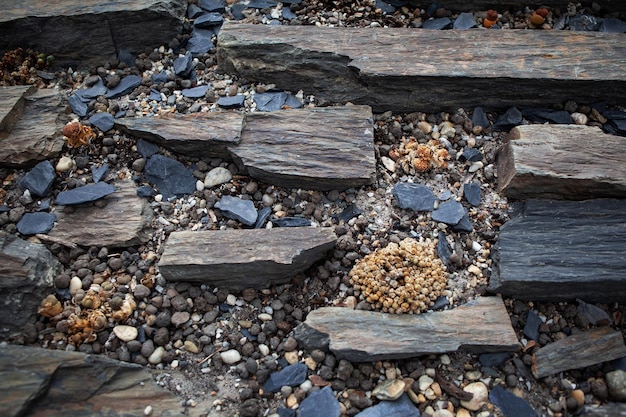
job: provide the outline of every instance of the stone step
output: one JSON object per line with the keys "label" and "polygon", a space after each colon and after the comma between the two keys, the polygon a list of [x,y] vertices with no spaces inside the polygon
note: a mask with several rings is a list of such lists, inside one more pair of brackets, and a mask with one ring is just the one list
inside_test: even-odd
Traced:
{"label": "stone step", "polygon": [[546,198],[580,200],[602,197],[626,198],[626,138],[603,133],[598,127],[570,125],[526,125],[513,128],[509,136],[510,141],[498,150],[497,165],[499,190],[508,197],[514,199]]}
{"label": "stone step", "polygon": [[402,314],[398,315],[336,307],[323,307],[309,313],[305,321],[295,329],[294,336],[303,348],[309,351],[315,349],[330,350],[338,358],[356,362],[368,362],[380,360],[392,360],[419,356],[429,354],[438,354],[460,350],[476,353],[515,351],[519,350],[519,343],[501,297],[480,297],[475,300],[448,311],[423,313],[415,315]]}
{"label": "stone step", "polygon": [[610,303],[626,301],[626,277],[623,272],[626,268],[626,261],[622,255],[626,247],[626,199],[593,199],[581,201],[529,200],[521,203],[511,219],[502,226],[493,254],[494,266],[488,287],[489,291],[520,299],[540,301],[569,301],[579,298],[588,302]]}
{"label": "stone step", "polygon": [[135,55],[166,44],[181,32],[187,3],[179,0],[118,0],[114,2],[104,2],[100,0],[86,0],[79,2],[43,2],[35,0],[3,0],[2,5],[3,12],[0,16],[0,53],[19,47],[30,48],[54,57],[54,65],[75,66],[102,65],[105,61],[115,61],[119,50],[127,50]]}
{"label": "stone step", "polygon": [[36,87],[32,86],[10,86],[8,87],[0,87],[0,134],[6,134],[12,130],[17,120],[22,113],[24,106],[24,97],[31,94],[36,91]]}
{"label": "stone step", "polygon": [[[466,11],[470,12],[495,8],[501,12],[511,8],[522,9],[527,6],[532,7],[531,3],[524,0],[510,0],[498,1],[497,3],[481,0],[447,0],[443,4],[446,8],[455,11]],[[626,2],[611,0],[598,0],[593,2],[609,12],[626,12]],[[551,8],[559,8],[566,11],[569,1],[567,0],[547,0],[533,4]],[[426,9],[430,4],[429,2],[419,1],[410,1],[409,3],[418,5]]]}
{"label": "stone step", "polygon": [[523,107],[549,106],[567,99],[590,103],[601,100],[618,104],[626,94],[626,68],[623,64],[626,47],[622,34],[609,34],[596,32],[491,30],[445,31],[396,28],[352,28],[239,24],[226,22],[219,33],[217,51],[219,70],[251,80],[275,84],[280,88],[292,91],[301,91],[332,102],[349,102],[371,105],[376,113],[390,110],[398,112],[448,110],[479,105],[499,109],[515,105]]}
{"label": "stone step", "polygon": [[335,245],[336,237],[332,228],[296,227],[276,228],[270,229],[256,229],[172,232],[165,243],[164,250],[158,265],[162,276],[170,281],[202,282],[215,287],[237,290],[248,288],[267,288],[272,285],[288,283],[297,274],[307,269]]}
{"label": "stone step", "polygon": [[115,125],[129,133],[156,143],[177,153],[198,157],[224,157],[234,160],[243,174],[248,174],[255,179],[278,186],[302,188],[314,190],[340,190],[370,184],[375,180],[376,166],[374,151],[373,115],[369,106],[344,106],[281,110],[268,113],[260,112],[244,115],[237,112],[204,113],[190,115],[127,119],[118,120]]}

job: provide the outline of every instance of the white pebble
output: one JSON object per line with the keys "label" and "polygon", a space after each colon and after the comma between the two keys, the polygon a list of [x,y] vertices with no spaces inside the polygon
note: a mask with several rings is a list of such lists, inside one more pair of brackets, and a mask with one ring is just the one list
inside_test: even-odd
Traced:
{"label": "white pebble", "polygon": [[226,304],[231,305],[229,306],[234,306],[237,300],[236,296],[232,294],[228,294],[226,300]]}
{"label": "white pebble", "polygon": [[478,162],[473,162],[470,166],[468,170],[471,173],[475,172],[481,169],[484,165],[482,161],[476,161]]}
{"label": "white pebble", "polygon": [[574,113],[572,113],[571,116],[573,120],[576,125],[586,125],[588,121],[588,117],[585,114],[576,112]]}
{"label": "white pebble", "polygon": [[82,281],[79,277],[75,276],[71,278],[69,286],[69,291],[71,296],[75,296],[77,291],[82,288]]}
{"label": "white pebble", "polygon": [[163,355],[164,355],[165,351],[164,347],[160,346],[158,346],[148,358],[148,362],[154,365],[161,363]]}
{"label": "white pebble", "polygon": [[127,325],[116,325],[113,329],[114,334],[121,340],[125,342],[128,342],[137,338],[138,332],[137,328]]}
{"label": "white pebble", "polygon": [[434,382],[433,378],[432,378],[427,375],[423,375],[419,377],[418,382],[419,391],[423,393],[424,392],[425,392],[427,388],[429,388],[432,383]]}
{"label": "white pebble", "polygon": [[488,398],[488,388],[484,383],[480,382],[474,382],[467,385],[463,390],[473,394],[472,400],[466,401],[461,401],[461,405],[471,411],[476,411],[480,409],[486,402]]}
{"label": "white pebble", "polygon": [[73,166],[73,161],[70,157],[64,156],[62,157],[61,157],[57,164],[55,168],[57,172],[65,172],[70,170]]}
{"label": "white pebble", "polygon": [[203,191],[205,187],[204,182],[199,180],[197,180],[196,183],[196,190],[199,191]]}
{"label": "white pebble", "polygon": [[258,319],[262,321],[268,321],[272,320],[272,315],[271,315],[267,313],[262,313],[258,315]]}
{"label": "white pebble", "polygon": [[217,185],[223,184],[228,182],[232,179],[232,175],[229,170],[223,167],[216,167],[207,173],[204,180],[204,186],[207,188],[211,188]]}
{"label": "white pebble", "polygon": [[450,357],[446,354],[442,354],[440,357],[440,360],[443,365],[448,365],[452,362],[451,361]]}
{"label": "white pebble", "polygon": [[258,348],[260,353],[264,356],[270,355],[269,354],[270,351],[268,346],[264,344],[259,344]]}
{"label": "white pebble", "polygon": [[234,364],[240,361],[241,360],[241,356],[239,352],[235,349],[231,349],[220,353],[221,358],[224,363],[229,365]]}
{"label": "white pebble", "polygon": [[474,241],[472,243],[472,250],[475,252],[481,251],[482,247],[478,242]]}
{"label": "white pebble", "polygon": [[152,408],[153,407],[149,405],[147,406],[146,406],[143,412],[145,416],[149,416],[151,415],[153,410]]}

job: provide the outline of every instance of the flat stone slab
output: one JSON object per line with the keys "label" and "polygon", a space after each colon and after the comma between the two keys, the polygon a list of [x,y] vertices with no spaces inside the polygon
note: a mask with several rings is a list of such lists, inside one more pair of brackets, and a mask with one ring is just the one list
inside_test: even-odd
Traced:
{"label": "flat stone slab", "polygon": [[606,197],[626,198],[626,138],[605,133],[598,127],[570,125],[542,125],[519,126],[512,129],[509,136],[510,140],[497,151],[498,189],[511,199],[545,198],[582,200],[591,198]]}
{"label": "flat stone slab", "polygon": [[585,405],[584,409],[580,415],[580,417],[623,417],[626,413],[626,403],[609,403],[597,406],[591,405]]}
{"label": "flat stone slab", "polygon": [[480,105],[496,109],[508,108],[512,104],[523,107],[547,105],[573,98],[580,102],[596,102],[598,97],[618,105],[626,94],[626,68],[623,64],[626,48],[622,34],[609,34],[596,32],[484,30],[419,30],[407,28],[353,28],[238,24],[225,21],[218,36],[217,56],[220,70],[249,80],[270,83],[289,91],[301,91],[334,102],[348,102],[371,105],[376,113],[390,110],[399,112],[445,110],[456,110],[460,107],[469,108]]}
{"label": "flat stone slab", "polygon": [[[12,126],[10,132],[0,132],[0,166],[15,168],[22,168],[34,166],[41,161],[53,158],[59,155],[64,144],[63,137],[61,131],[64,123],[61,119],[61,97],[52,90],[38,90],[29,96],[23,95],[24,104],[20,114],[13,112],[17,117],[11,122]],[[9,119],[13,116],[9,113]]]}
{"label": "flat stone slab", "polygon": [[367,106],[344,106],[337,107],[283,110],[269,113],[253,113],[247,115],[245,125],[239,145],[230,148],[233,158],[243,170],[256,179],[279,186],[319,190],[340,190],[372,183],[375,179],[376,172],[373,136],[373,120],[371,108]]}
{"label": "flat stone slab", "polygon": [[159,269],[164,278],[170,281],[200,281],[215,287],[239,290],[247,288],[267,288],[272,285],[286,283],[295,275],[307,269],[315,262],[321,259],[326,252],[334,247],[336,236],[331,228],[296,227],[288,228],[172,232],[165,244],[164,252],[159,262]]}
{"label": "flat stone slab", "polygon": [[113,2],[104,2],[100,0],[85,0],[78,2],[56,2],[32,0],[4,0],[2,4],[3,12],[0,16],[0,53],[19,47],[30,48],[55,57],[55,65],[100,65],[108,60],[116,59],[117,51],[124,49],[133,54],[144,52],[146,48],[152,48],[164,45],[180,33],[187,4],[180,0],[120,0]]}
{"label": "flat stone slab", "polygon": [[609,327],[600,327],[573,335],[548,344],[538,350],[533,356],[532,373],[537,378],[541,378],[568,370],[581,368],[599,363],[616,359],[626,356],[626,346],[621,332],[615,330]]}
{"label": "flat stone slab", "polygon": [[626,260],[622,255],[626,246],[626,200],[605,199],[579,201],[529,200],[520,204],[510,220],[502,226],[493,252],[494,264],[488,291],[519,299],[541,301],[569,301],[579,298],[589,302],[622,302],[626,300]]}
{"label": "flat stone slab", "polygon": [[16,417],[20,416],[39,417],[54,415],[77,415],[88,416],[105,415],[113,417],[144,416],[144,411],[147,406],[152,406],[153,415],[180,417],[185,415],[185,410],[176,396],[158,385],[148,369],[141,366],[110,359],[104,356],[57,350],[48,350],[36,347],[8,345],[0,347],[0,388],[3,394],[0,404],[0,415],[7,417]]}
{"label": "flat stone slab", "polygon": [[325,307],[315,310],[308,314],[306,321],[296,328],[294,336],[303,347],[309,351],[316,349],[329,350],[339,358],[355,362],[364,362],[399,359],[431,354],[438,354],[460,350],[476,353],[515,351],[519,349],[519,343],[511,324],[510,319],[501,297],[480,297],[475,300],[451,310],[413,315],[402,314],[398,315],[336,307]]}
{"label": "flat stone slab", "polygon": [[33,86],[9,86],[5,87],[0,87],[0,132],[10,132],[22,111],[24,106],[24,96],[33,93],[37,88]]}
{"label": "flat stone slab", "polygon": [[196,113],[185,115],[172,114],[167,116],[153,117],[126,118],[116,120],[116,126],[125,132],[157,144],[176,153],[192,156],[217,156],[224,157],[230,155],[225,147],[239,144],[241,138],[241,134],[244,122],[244,117],[241,113],[233,112],[222,112],[218,113]]}
{"label": "flat stone slab", "polygon": [[147,242],[152,236],[151,222],[154,215],[146,199],[141,198],[136,195],[136,187],[131,180],[113,183],[117,191],[103,198],[107,205],[101,208],[95,205],[83,205],[75,207],[75,211],[67,213],[63,210],[56,210],[58,224],[47,234],[53,238],[86,247],[92,246],[125,247],[136,245]]}

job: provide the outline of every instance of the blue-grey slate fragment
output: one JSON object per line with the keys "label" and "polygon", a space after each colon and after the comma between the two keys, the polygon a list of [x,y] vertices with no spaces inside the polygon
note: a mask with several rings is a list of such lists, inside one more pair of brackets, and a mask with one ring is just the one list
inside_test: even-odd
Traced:
{"label": "blue-grey slate fragment", "polygon": [[489,121],[482,107],[478,106],[480,107],[475,107],[473,112],[472,115],[472,122],[473,126],[482,126],[480,127],[485,128],[489,127]]}
{"label": "blue-grey slate fragment", "polygon": [[108,195],[116,191],[116,187],[104,182],[98,182],[100,183],[86,185],[69,190],[60,192],[56,197],[55,204],[63,206],[80,204],[95,201]]}
{"label": "blue-grey slate fragment", "polygon": [[464,213],[464,214],[460,221],[452,226],[453,231],[466,232],[472,232],[473,228],[472,224],[470,220],[466,209],[464,208],[463,207]]}
{"label": "blue-grey slate fragment", "polygon": [[151,186],[147,185],[143,185],[143,186],[138,187],[136,191],[137,196],[143,198],[150,198],[154,196],[156,194],[154,190]]}
{"label": "blue-grey slate fragment", "polygon": [[439,256],[442,261],[446,267],[449,263],[449,260],[452,253],[451,249],[447,241],[445,234],[441,231],[439,231],[438,236],[437,247],[437,251]]}
{"label": "blue-grey slate fragment", "polygon": [[430,308],[430,309],[435,311],[438,310],[442,309],[447,306],[449,305],[449,299],[445,296],[441,296],[436,299],[434,303]]}
{"label": "blue-grey slate fragment", "polygon": [[109,164],[105,164],[99,167],[93,166],[92,167],[91,169],[92,173],[92,178],[94,183],[98,183],[99,182],[105,178],[109,171]]}
{"label": "blue-grey slate fragment", "polygon": [[464,149],[459,159],[462,163],[463,162],[467,161],[472,162],[482,161],[483,157],[482,153],[477,149],[475,148],[469,148],[469,147]]}
{"label": "blue-grey slate fragment", "polygon": [[157,73],[153,73],[151,77],[154,84],[159,84],[168,82],[168,76],[166,72],[161,72]]}
{"label": "blue-grey slate fragment", "polygon": [[91,88],[87,89],[82,89],[78,90],[74,93],[79,99],[85,103],[89,103],[92,99],[96,99],[98,97],[106,94],[108,90],[104,83],[100,78]]}
{"label": "blue-grey slate fragment", "polygon": [[297,15],[289,8],[283,8],[282,11],[282,17],[287,20],[292,20],[297,18]]}
{"label": "blue-grey slate fragment", "polygon": [[473,28],[477,26],[477,22],[472,13],[467,12],[463,12],[456,18],[453,24],[453,29],[462,30],[467,30]]}
{"label": "blue-grey slate fragment", "polygon": [[280,407],[277,409],[277,413],[279,417],[296,417],[296,414],[297,416],[296,410]]}
{"label": "blue-grey slate fragment", "polygon": [[215,27],[212,29],[204,29],[194,28],[191,35],[186,47],[188,52],[195,56],[199,54],[203,54],[215,48],[215,46],[211,38],[218,33],[219,27]]}
{"label": "blue-grey slate fragment", "polygon": [[203,14],[205,10],[203,10],[195,4],[190,4],[187,9],[187,17],[190,19],[194,19]]}
{"label": "blue-grey slate fragment", "polygon": [[141,84],[142,78],[136,75],[129,75],[121,79],[120,83],[115,87],[108,90],[107,94],[107,98],[110,99],[117,98],[129,93]]}
{"label": "blue-grey slate fragment", "polygon": [[258,111],[272,112],[280,109],[284,106],[291,108],[298,108],[302,107],[302,103],[296,98],[290,94],[285,92],[269,92],[265,93],[254,95],[254,101],[256,104]]}
{"label": "blue-grey slate fragment", "polygon": [[275,7],[278,3],[276,1],[264,0],[251,0],[248,4],[248,8],[252,8],[263,9],[271,7]]}
{"label": "blue-grey slate fragment", "polygon": [[263,387],[264,391],[269,392],[279,392],[282,386],[297,386],[303,383],[307,377],[307,366],[303,363],[295,363],[284,368],[280,371],[272,373],[268,378]]}
{"label": "blue-grey slate fragment", "polygon": [[209,88],[210,87],[206,85],[204,86],[200,86],[192,88],[184,89],[182,90],[182,94],[184,97],[193,98],[199,98],[204,97]]}
{"label": "blue-grey slate fragment", "polygon": [[492,367],[501,366],[511,358],[513,355],[509,352],[500,352],[498,353],[486,353],[479,355],[479,360],[482,366],[487,367]]}
{"label": "blue-grey slate fragment", "polygon": [[355,415],[355,417],[420,417],[419,409],[415,407],[415,406],[409,398],[407,394],[403,394],[400,398],[394,401],[382,401],[376,405],[368,408]]}
{"label": "blue-grey slate fragment", "polygon": [[353,218],[363,213],[356,204],[352,203],[346,207],[341,213],[337,214],[333,214],[331,217],[339,221],[343,220],[346,223]]}
{"label": "blue-grey slate fragment", "polygon": [[32,235],[40,233],[47,233],[52,229],[56,220],[56,216],[54,213],[40,212],[33,213],[28,213],[24,214],[16,226],[19,233],[26,235]]}
{"label": "blue-grey slate fragment", "polygon": [[88,107],[86,103],[81,100],[76,94],[69,96],[68,101],[69,104],[75,114],[80,117],[86,117],[88,113]]}
{"label": "blue-grey slate fragment", "polygon": [[158,102],[162,101],[162,98],[160,92],[154,89],[151,89],[150,92],[148,99],[151,100],[157,101]]}
{"label": "blue-grey slate fragment", "polygon": [[99,112],[101,113],[96,113],[89,118],[89,122],[95,126],[103,132],[106,132],[110,130],[114,127],[115,121],[113,115],[107,112]]}
{"label": "blue-grey slate fragment", "polygon": [[237,3],[232,5],[230,9],[231,13],[235,19],[236,20],[243,20],[245,17],[243,13],[243,12],[247,7],[247,5],[242,3]]}
{"label": "blue-grey slate fragment", "polygon": [[240,198],[231,196],[223,196],[215,205],[215,207],[221,210],[225,217],[237,220],[249,226],[253,226],[257,220],[258,214],[253,202],[250,200],[244,200]]}
{"label": "blue-grey slate fragment", "polygon": [[311,224],[310,220],[302,217],[286,217],[282,218],[271,219],[273,224],[278,227],[303,227],[310,226]]}
{"label": "blue-grey slate fragment", "polygon": [[466,201],[472,205],[476,207],[476,206],[480,205],[481,195],[481,189],[479,183],[474,182],[464,184],[463,191],[463,195]]}
{"label": "blue-grey slate fragment", "polygon": [[196,180],[192,173],[192,170],[187,168],[181,163],[173,159],[160,155],[156,154],[148,159],[144,171],[144,175],[147,180],[154,184],[165,200],[179,196],[192,194],[196,189]]}
{"label": "blue-grey slate fragment", "polygon": [[257,218],[255,222],[254,229],[258,229],[264,226],[272,211],[271,207],[263,207],[262,209],[258,211]]}
{"label": "blue-grey slate fragment", "polygon": [[441,17],[443,18],[439,18],[429,19],[423,22],[422,27],[424,29],[438,30],[442,30],[447,28],[451,26],[452,22],[448,17]]}
{"label": "blue-grey slate fragment", "polygon": [[506,390],[500,385],[496,385],[489,393],[489,398],[490,402],[500,409],[500,410],[505,417],[537,417],[537,413],[525,400]]}
{"label": "blue-grey slate fragment", "polygon": [[558,124],[573,124],[574,122],[570,115],[567,111],[563,110],[554,110],[535,108],[525,109],[522,112],[523,117],[532,122],[539,123],[546,123],[546,122]]}
{"label": "blue-grey slate fragment", "polygon": [[187,51],[184,56],[180,56],[174,60],[173,66],[176,75],[183,77],[188,77],[192,71],[193,65],[193,60],[191,52]]}
{"label": "blue-grey slate fragment", "polygon": [[333,393],[332,389],[328,386],[327,386],[320,390],[312,392],[301,402],[299,410],[299,417],[339,417],[341,414],[340,405]]}
{"label": "blue-grey slate fragment", "polygon": [[609,325],[612,321],[609,315],[603,309],[592,304],[589,304],[578,298],[576,300],[579,305],[578,306],[577,310],[585,316],[593,326],[604,326]]}
{"label": "blue-grey slate fragment", "polygon": [[603,18],[600,24],[599,31],[607,33],[626,33],[626,22],[616,18]]}
{"label": "blue-grey slate fragment", "polygon": [[492,128],[497,131],[502,131],[509,130],[516,126],[521,125],[523,121],[523,117],[521,112],[515,107],[511,107],[502,115],[497,119]]}
{"label": "blue-grey slate fragment", "polygon": [[31,195],[39,197],[43,197],[48,195],[56,177],[56,173],[54,168],[48,160],[41,161],[27,173],[23,177],[18,184],[22,189],[28,189]]}
{"label": "blue-grey slate fragment", "polygon": [[392,14],[395,12],[396,8],[392,5],[388,3],[381,0],[376,0],[375,7],[376,5],[376,9],[380,9],[381,10],[383,14]]}
{"label": "blue-grey slate fragment", "polygon": [[222,14],[215,12],[206,13],[196,18],[196,19],[193,23],[195,27],[203,29],[210,28],[214,26],[218,26],[222,24],[224,20]]}
{"label": "blue-grey slate fragment", "polygon": [[158,153],[159,146],[151,142],[141,139],[136,142],[137,149],[139,154],[144,158],[148,158]]}
{"label": "blue-grey slate fragment", "polygon": [[532,340],[538,341],[539,337],[539,326],[543,323],[540,317],[533,311],[529,310],[527,315],[526,322],[523,332],[525,336]]}
{"label": "blue-grey slate fragment", "polygon": [[125,49],[120,49],[118,53],[118,61],[125,63],[128,67],[133,67],[135,64],[135,58],[129,50]]}
{"label": "blue-grey slate fragment", "polygon": [[225,8],[225,4],[224,0],[200,0],[199,2],[199,6],[204,10],[210,12],[214,12],[223,13],[227,10]]}
{"label": "blue-grey slate fragment", "polygon": [[456,225],[462,219],[465,214],[465,210],[462,205],[462,204],[454,200],[441,203],[437,209],[432,212],[432,219],[435,221],[444,223],[450,225]]}
{"label": "blue-grey slate fragment", "polygon": [[217,102],[218,105],[223,108],[228,109],[240,108],[244,104],[245,96],[241,94],[238,94],[234,96],[228,96],[220,97]]}
{"label": "blue-grey slate fragment", "polygon": [[396,199],[398,207],[405,209],[411,209],[415,211],[433,211],[436,198],[430,189],[424,185],[412,183],[397,183],[393,189],[393,195]]}

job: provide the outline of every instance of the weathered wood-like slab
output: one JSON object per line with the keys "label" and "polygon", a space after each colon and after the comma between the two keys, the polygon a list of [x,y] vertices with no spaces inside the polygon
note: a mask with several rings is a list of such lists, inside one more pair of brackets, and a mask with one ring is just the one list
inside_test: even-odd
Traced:
{"label": "weathered wood-like slab", "polygon": [[498,177],[498,187],[507,197],[515,199],[544,198],[581,200],[602,197],[626,198],[626,138],[604,133],[597,127],[570,125],[526,125],[513,128],[509,136],[510,141],[499,149],[497,161]]}
{"label": "weathered wood-like slab", "polygon": [[221,112],[219,113],[196,113],[185,115],[174,114],[158,117],[124,118],[116,121],[116,126],[122,130],[137,137],[153,142],[176,153],[193,156],[220,157],[229,157],[227,146],[236,145],[240,142],[244,119],[243,114],[235,112]]}
{"label": "weathered wood-like slab", "polygon": [[61,152],[64,142],[61,131],[64,124],[60,117],[61,99],[58,94],[50,90],[40,90],[29,96],[24,96],[24,107],[13,124],[11,131],[0,133],[0,166],[15,168],[22,168],[32,166],[43,160],[56,157]]}
{"label": "weathered wood-like slab", "polygon": [[622,417],[626,415],[626,403],[609,403],[597,406],[593,405],[585,405],[584,409],[580,415],[580,417]]}
{"label": "weathered wood-like slab", "polygon": [[146,48],[153,48],[167,43],[181,32],[186,3],[179,0],[120,0],[113,2],[94,0],[71,1],[3,0],[0,18],[0,53],[18,47],[34,49],[55,57],[55,65],[101,65],[108,60],[116,59],[117,51],[125,49],[134,54],[145,52]]}
{"label": "weathered wood-like slab", "polygon": [[489,291],[521,299],[551,301],[573,300],[579,298],[588,302],[622,302],[626,300],[626,259],[622,255],[626,246],[626,200],[603,199],[580,201],[529,200],[519,206],[519,212],[502,226],[494,252],[494,267],[488,287]]}
{"label": "weathered wood-like slab", "polygon": [[576,334],[547,345],[539,349],[533,356],[532,373],[537,378],[541,378],[571,369],[577,369],[626,356],[626,346],[621,332],[615,330],[609,327],[601,327]]}
{"label": "weathered wood-like slab", "polygon": [[32,86],[10,86],[8,87],[0,87],[0,132],[10,132],[22,111],[24,106],[24,96],[30,94],[36,90],[36,87]]}
{"label": "weathered wood-like slab", "polygon": [[167,416],[183,416],[185,411],[177,397],[156,384],[149,370],[141,366],[113,360],[102,356],[56,350],[48,350],[34,347],[9,345],[0,348],[0,390],[4,393],[0,399],[0,415],[8,417],[28,416],[33,417],[41,417],[53,415],[105,415],[113,417],[132,416],[144,416],[144,411],[147,406],[152,406],[154,415]]}
{"label": "weathered wood-like slab", "polygon": [[[481,10],[487,10],[491,8],[497,8],[498,11],[503,11],[512,7],[518,9],[522,9],[527,6],[532,8],[542,6],[550,8],[558,8],[562,11],[567,10],[568,0],[548,0],[541,2],[528,2],[524,0],[510,0],[498,1],[497,3],[481,0],[447,0],[444,6],[448,9],[456,11],[467,11],[471,12]],[[605,10],[611,12],[626,12],[626,3],[622,0],[599,0],[595,2]],[[425,9],[432,3],[426,1],[412,0],[408,3],[413,6],[420,6]]]}
{"label": "weathered wood-like slab", "polygon": [[269,113],[253,113],[246,116],[246,122],[240,145],[230,148],[236,163],[252,177],[278,186],[320,190],[338,190],[370,184],[375,180],[376,173],[373,138],[373,121],[371,108],[367,106],[345,106],[337,107],[286,110]]}
{"label": "weathered wood-like slab", "polygon": [[333,307],[325,307],[315,310],[308,314],[306,321],[297,327],[294,336],[304,348],[310,351],[314,349],[330,350],[339,358],[343,358],[356,362],[397,359],[462,350],[478,353],[508,351],[515,351],[519,349],[519,343],[502,300],[498,297],[481,297],[464,305],[448,311],[425,313],[417,315],[398,315]]}
{"label": "weathered wood-like slab", "polygon": [[151,220],[154,216],[147,200],[136,195],[136,186],[129,180],[112,183],[118,190],[103,199],[108,203],[102,208],[95,205],[77,206],[74,212],[67,213],[62,210],[56,210],[58,224],[48,233],[49,236],[82,246],[127,247],[147,242],[152,236]]}
{"label": "weathered wood-like slab", "polygon": [[159,271],[168,281],[200,281],[216,287],[240,290],[247,288],[267,288],[272,285],[289,282],[294,275],[303,271],[319,260],[326,252],[334,247],[336,236],[331,228],[296,227],[288,228],[201,231],[196,232],[186,231],[171,233],[165,244],[165,250],[159,262]]}
{"label": "weathered wood-like slab", "polygon": [[580,102],[594,102],[600,100],[618,103],[626,96],[626,45],[621,34],[560,31],[500,31],[474,30],[458,32],[454,30],[438,31],[397,28],[338,28],[307,26],[275,26],[226,23],[221,29],[218,39],[218,61],[221,71],[233,73],[250,80],[261,80],[291,91],[302,91],[335,102],[350,102],[371,105],[375,112],[390,110],[402,112],[418,110],[429,111],[479,105],[495,108],[551,104],[573,98]]}

